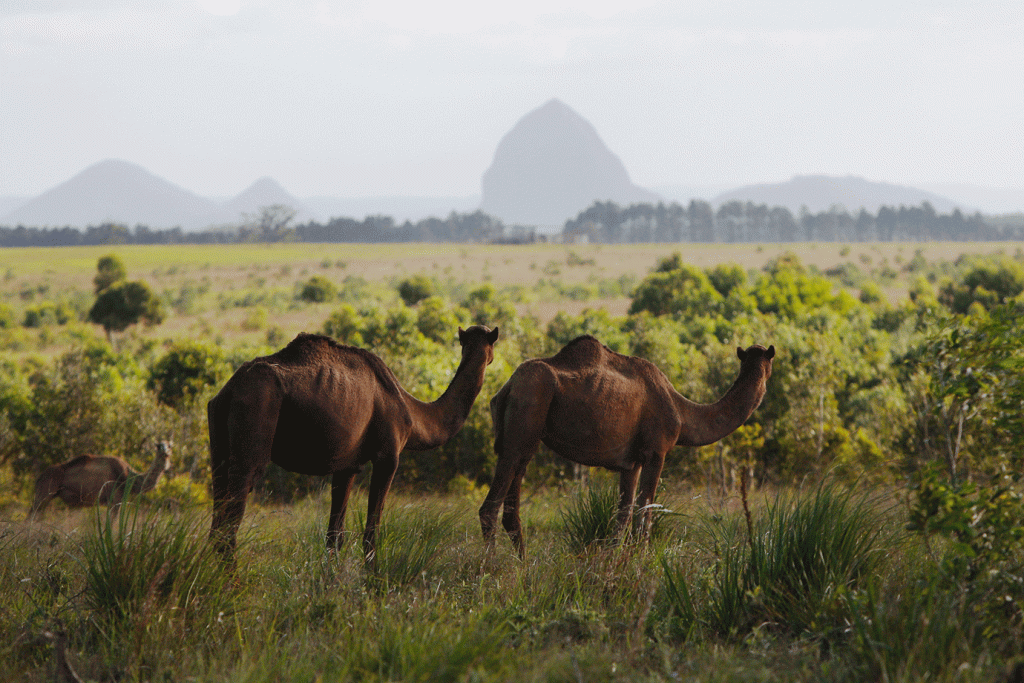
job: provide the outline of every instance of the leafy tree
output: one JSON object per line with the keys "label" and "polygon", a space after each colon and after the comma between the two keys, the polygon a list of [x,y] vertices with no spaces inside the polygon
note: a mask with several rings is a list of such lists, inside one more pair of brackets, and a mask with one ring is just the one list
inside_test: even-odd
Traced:
{"label": "leafy tree", "polygon": [[0,329],[11,329],[17,326],[14,309],[7,304],[0,303]]}
{"label": "leafy tree", "polygon": [[740,265],[734,264],[720,264],[709,270],[707,275],[712,285],[723,297],[727,297],[732,292],[746,285],[747,281],[747,273]]}
{"label": "leafy tree", "polygon": [[398,293],[407,306],[412,306],[429,297],[433,296],[435,292],[435,287],[433,281],[425,275],[421,274],[417,274],[402,281],[398,286]]}
{"label": "leafy tree", "polygon": [[712,314],[718,311],[723,301],[723,296],[717,291],[704,271],[696,266],[682,264],[674,270],[656,272],[646,277],[637,288],[628,313],[632,314],[647,311],[656,316],[671,314],[677,317],[689,317]]}
{"label": "leafy tree", "polygon": [[88,321],[102,325],[109,342],[112,332],[121,332],[128,327],[141,321],[147,325],[156,325],[164,320],[163,304],[144,281],[120,281],[104,289],[98,296],[88,315]]}
{"label": "leafy tree", "polygon": [[314,275],[308,281],[303,284],[299,294],[299,298],[304,301],[310,303],[321,303],[330,301],[336,298],[338,289],[334,282],[325,277],[318,275]]}
{"label": "leafy tree", "polygon": [[325,322],[323,330],[324,334],[332,337],[345,344],[360,346],[364,343],[361,332],[364,322],[361,316],[351,304],[343,304],[340,308],[331,314]]}
{"label": "leafy tree", "polygon": [[445,300],[437,296],[431,296],[420,301],[417,313],[417,329],[426,337],[437,343],[444,345],[450,344],[456,337],[456,332],[459,326],[465,323],[463,318],[468,318],[468,312],[462,311],[462,316],[455,310],[446,304]]}
{"label": "leafy tree", "polygon": [[793,319],[805,312],[824,307],[843,313],[848,312],[857,302],[844,290],[834,294],[832,283],[826,278],[808,273],[795,254],[787,252],[768,264],[752,290],[757,302],[757,308],[763,313],[771,313],[783,317]]}
{"label": "leafy tree", "polygon": [[156,392],[157,398],[160,402],[173,408],[179,408],[207,390],[223,381],[231,370],[219,348],[206,345],[200,342],[188,340],[175,342],[167,351],[151,368],[147,382],[147,389]]}
{"label": "leafy tree", "polygon": [[94,291],[97,295],[114,284],[122,281],[127,278],[127,272],[124,264],[116,254],[110,254],[99,258],[97,265],[97,274],[94,278]]}
{"label": "leafy tree", "polygon": [[1004,257],[999,259],[989,259],[977,261],[965,275],[959,285],[948,281],[942,286],[939,298],[942,303],[956,313],[966,313],[973,304],[978,304],[987,309],[1003,304],[1021,294],[1024,289],[1024,266],[1017,262]]}
{"label": "leafy tree", "polygon": [[239,231],[239,239],[243,242],[285,242],[294,241],[296,237],[295,229],[287,227],[296,214],[296,210],[289,206],[281,204],[260,207],[258,214],[244,214],[244,223]]}
{"label": "leafy tree", "polygon": [[906,354],[903,361],[907,374],[906,381],[915,387],[919,451],[926,460],[939,460],[945,465],[951,484],[955,487],[974,470],[994,474],[1008,461],[1021,462],[1024,449],[1024,304],[1016,303],[996,307],[988,314],[947,319]]}

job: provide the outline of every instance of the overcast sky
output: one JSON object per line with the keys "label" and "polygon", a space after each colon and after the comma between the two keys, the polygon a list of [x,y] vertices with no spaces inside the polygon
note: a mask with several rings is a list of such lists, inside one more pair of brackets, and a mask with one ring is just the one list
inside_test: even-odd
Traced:
{"label": "overcast sky", "polygon": [[0,0],[0,194],[38,194],[104,158],[123,158],[203,196],[233,196],[261,176],[272,176],[295,196],[476,195],[499,140],[524,114],[556,96],[589,120],[639,185],[737,185],[785,180],[796,174],[858,175],[876,181],[910,184],[942,182],[1001,187],[1024,187],[1024,2],[789,1],[653,2],[642,0],[516,0],[503,3],[381,0],[370,2],[321,2],[298,0]]}

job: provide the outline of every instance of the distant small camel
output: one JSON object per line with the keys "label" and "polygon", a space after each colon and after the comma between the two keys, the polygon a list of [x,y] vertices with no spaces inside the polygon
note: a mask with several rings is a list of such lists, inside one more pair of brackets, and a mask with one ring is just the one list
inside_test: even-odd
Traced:
{"label": "distant small camel", "polygon": [[554,357],[529,360],[521,364],[490,402],[495,438],[495,451],[498,459],[491,487],[479,513],[482,531],[487,543],[493,543],[499,509],[503,508],[502,523],[520,556],[524,556],[524,543],[519,513],[522,478],[540,443],[575,463],[603,467],[620,473],[617,527],[619,534],[631,523],[638,480],[642,534],[649,532],[652,504],[667,452],[675,445],[698,446],[714,443],[742,425],[763,400],[776,349],[758,345],[736,350],[741,363],[739,376],[727,393],[714,404],[697,404],[681,396],[658,368],[647,360],[617,354],[589,335],[572,340]]}
{"label": "distant small camel", "polygon": [[126,496],[147,492],[153,489],[170,465],[171,445],[167,440],[156,443],[156,456],[148,471],[143,474],[133,472],[122,458],[106,456],[83,455],[50,467],[36,480],[34,500],[31,511],[31,516],[41,515],[52,499],[58,496],[70,509],[103,504],[116,508]]}
{"label": "distant small camel", "polygon": [[301,334],[279,352],[244,363],[208,405],[208,412],[214,497],[211,538],[224,557],[231,558],[249,492],[271,461],[289,471],[316,476],[332,475],[331,508],[326,539],[328,548],[340,547],[344,517],[354,479],[366,463],[372,464],[363,548],[368,564],[376,558],[375,532],[403,449],[429,450],[447,443],[461,428],[483,384],[485,368],[491,363],[498,330],[476,325],[457,332],[462,349],[460,363],[448,388],[434,403],[423,403],[408,394],[382,360],[368,351],[338,343],[323,335]]}

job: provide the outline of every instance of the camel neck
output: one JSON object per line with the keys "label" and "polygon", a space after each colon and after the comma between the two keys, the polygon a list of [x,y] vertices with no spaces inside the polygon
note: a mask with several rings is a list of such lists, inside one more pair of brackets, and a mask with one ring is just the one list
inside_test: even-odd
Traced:
{"label": "camel neck", "polygon": [[438,399],[430,403],[421,402],[407,394],[405,396],[413,421],[412,432],[406,444],[407,448],[414,450],[428,450],[442,445],[452,438],[462,427],[483,384],[484,372],[487,364],[486,353],[483,348],[478,348],[463,357],[448,387]]}
{"label": "camel neck", "polygon": [[742,425],[759,405],[765,394],[767,377],[759,364],[744,364],[741,368],[740,374],[728,391],[716,402],[709,404],[696,403],[676,393],[675,399],[682,423],[682,427],[677,444],[684,446],[703,446],[720,440]]}
{"label": "camel neck", "polygon": [[143,493],[152,490],[157,484],[165,471],[166,465],[165,459],[159,454],[148,470],[143,474],[130,472],[129,477],[131,481],[130,490],[131,493]]}

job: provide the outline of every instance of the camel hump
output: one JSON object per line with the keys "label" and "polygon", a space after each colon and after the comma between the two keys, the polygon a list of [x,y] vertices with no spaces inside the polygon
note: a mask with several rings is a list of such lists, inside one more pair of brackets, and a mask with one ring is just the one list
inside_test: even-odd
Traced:
{"label": "camel hump", "polygon": [[596,338],[591,335],[581,335],[568,343],[550,360],[556,365],[571,367],[583,367],[597,364],[609,354],[614,353],[604,345]]}
{"label": "camel hump", "polygon": [[96,460],[96,456],[85,454],[87,455],[80,455],[73,458],[60,464],[60,467],[67,469],[75,468],[85,466]]}
{"label": "camel hump", "polygon": [[300,333],[286,346],[274,354],[250,361],[251,365],[259,363],[271,366],[307,367],[317,365],[339,367],[339,363],[350,368],[361,366],[371,371],[375,377],[379,387],[387,393],[396,396],[401,396],[401,388],[397,379],[381,358],[367,350],[342,344],[327,336],[318,334]]}

